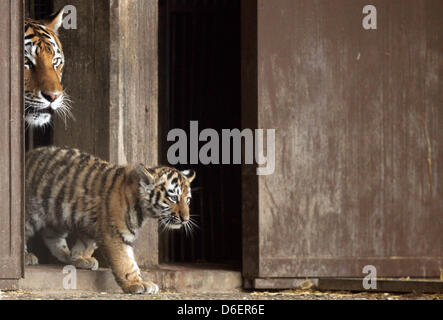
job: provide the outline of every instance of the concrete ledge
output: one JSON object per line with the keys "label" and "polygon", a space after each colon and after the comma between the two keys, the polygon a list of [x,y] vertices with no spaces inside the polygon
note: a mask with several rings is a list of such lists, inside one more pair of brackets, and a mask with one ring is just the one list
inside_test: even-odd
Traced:
{"label": "concrete ledge", "polygon": [[315,288],[318,284],[318,278],[312,278],[308,279],[304,278],[256,278],[254,279],[245,279],[244,284],[245,289],[273,290],[292,289],[306,289]]}
{"label": "concrete ledge", "polygon": [[[159,265],[158,267],[148,270],[142,270],[143,279],[152,281],[159,285],[160,289],[164,291],[189,292],[189,293],[202,292],[239,292],[242,288],[242,277],[240,271],[230,270],[225,270],[219,266],[209,265]],[[25,268],[25,277],[19,280],[18,288],[22,290],[35,291],[47,290],[50,291],[64,291],[63,282],[69,275],[67,270],[63,273],[64,266],[60,265],[39,265],[37,266],[30,266]],[[81,290],[97,292],[110,292],[115,293],[122,292],[120,288],[115,281],[110,269],[102,268],[96,271],[76,269],[77,284],[76,289]]]}
{"label": "concrete ledge", "polygon": [[314,289],[324,291],[340,291],[363,292],[381,292],[404,293],[443,293],[443,281],[436,279],[387,279],[381,278],[377,279],[377,288],[368,290],[363,287],[363,278],[312,278],[308,279],[298,278],[257,278],[253,279],[244,279],[244,289],[272,290],[293,289]]}
{"label": "concrete ledge", "polygon": [[377,279],[376,285],[376,289],[370,289],[368,290],[363,288],[363,279],[355,278],[319,278],[317,289],[322,290],[338,290],[343,291],[366,292],[382,292],[409,293],[413,292],[422,293],[443,293],[443,281],[435,279],[412,279],[408,280],[404,279]]}
{"label": "concrete ledge", "polygon": [[17,279],[0,279],[0,289],[3,290],[16,290],[19,288],[19,284]]}

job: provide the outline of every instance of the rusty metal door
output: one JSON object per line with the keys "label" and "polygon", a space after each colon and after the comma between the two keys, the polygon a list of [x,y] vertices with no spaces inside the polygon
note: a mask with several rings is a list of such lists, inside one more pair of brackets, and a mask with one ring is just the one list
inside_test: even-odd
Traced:
{"label": "rusty metal door", "polygon": [[11,0],[4,1],[0,1],[0,11],[2,15],[0,22],[0,68],[0,144],[1,148],[0,157],[0,289],[12,289],[17,288],[18,279],[23,276],[23,159],[23,36],[23,1]]}
{"label": "rusty metal door", "polygon": [[356,0],[319,1],[305,0],[247,1],[243,2],[243,115],[249,115],[246,125],[266,129],[276,129],[275,146],[275,171],[273,175],[256,177],[253,170],[243,170],[243,190],[250,190],[243,197],[243,270],[252,287],[278,287],[295,285],[294,278],[317,277],[364,277],[363,268],[372,264],[380,277],[438,277],[443,266],[443,172],[442,168],[443,110],[441,97],[442,37],[442,1],[370,1],[377,8],[377,30],[363,29],[363,9],[369,2]]}

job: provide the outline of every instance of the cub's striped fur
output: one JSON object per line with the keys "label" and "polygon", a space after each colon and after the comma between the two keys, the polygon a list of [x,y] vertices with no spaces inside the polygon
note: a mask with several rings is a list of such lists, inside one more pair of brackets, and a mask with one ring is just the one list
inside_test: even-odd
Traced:
{"label": "cub's striped fur", "polygon": [[[137,230],[141,227],[148,217],[157,218],[168,228],[173,229],[190,226],[189,203],[191,196],[190,184],[195,177],[195,172],[191,170],[181,171],[168,167],[146,168],[143,164],[124,166],[115,165],[75,149],[55,147],[42,147],[29,152],[26,158],[26,210],[25,229],[26,241],[39,231],[52,254],[63,263],[75,265],[80,268],[98,269],[98,262],[92,255],[97,245],[103,248],[117,282],[126,293],[158,292],[158,288],[155,284],[143,281],[140,275],[140,271],[134,258],[132,245],[137,235]],[[68,247],[66,237],[73,231],[79,236],[71,251]],[[25,248],[26,265],[39,263],[37,257]]]}

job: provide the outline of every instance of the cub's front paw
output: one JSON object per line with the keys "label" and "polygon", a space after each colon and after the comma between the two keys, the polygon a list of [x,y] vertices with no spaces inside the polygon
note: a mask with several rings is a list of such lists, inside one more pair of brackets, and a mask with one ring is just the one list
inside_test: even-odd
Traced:
{"label": "cub's front paw", "polygon": [[38,258],[32,253],[25,253],[25,265],[37,265],[38,263]]}
{"label": "cub's front paw", "polygon": [[79,268],[84,269],[97,270],[99,265],[97,260],[93,257],[80,257],[73,261],[74,266]]}
{"label": "cub's front paw", "polygon": [[151,282],[143,282],[139,281],[141,282],[137,282],[130,284],[129,284],[123,288],[124,292],[134,294],[145,294],[143,293],[150,294],[154,294],[158,293],[159,289],[159,287],[155,284]]}

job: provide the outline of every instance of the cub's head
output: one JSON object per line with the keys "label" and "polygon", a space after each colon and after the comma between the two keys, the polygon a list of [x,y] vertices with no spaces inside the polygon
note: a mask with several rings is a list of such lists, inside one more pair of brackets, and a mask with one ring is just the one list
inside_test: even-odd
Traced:
{"label": "cub's head", "polygon": [[190,183],[194,180],[196,173],[192,170],[179,171],[179,170],[169,167],[147,168],[140,164],[136,169],[137,176],[139,181],[140,207],[144,213],[152,217],[158,218],[164,229],[179,229],[184,226],[186,230],[191,230],[194,223],[190,217],[189,206],[191,199],[191,192]]}
{"label": "cub's head", "polygon": [[61,44],[57,36],[57,32],[62,22],[63,9],[46,21],[35,21],[27,19],[25,23],[24,44],[24,71],[25,93],[25,119],[27,124],[34,127],[43,126],[49,123],[55,111],[64,115],[70,110],[66,102],[67,99],[61,83],[62,73],[64,62],[64,57]]}

